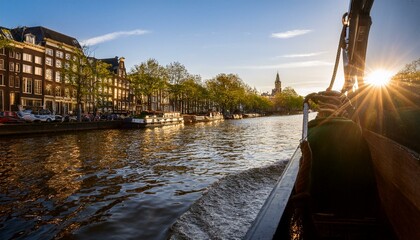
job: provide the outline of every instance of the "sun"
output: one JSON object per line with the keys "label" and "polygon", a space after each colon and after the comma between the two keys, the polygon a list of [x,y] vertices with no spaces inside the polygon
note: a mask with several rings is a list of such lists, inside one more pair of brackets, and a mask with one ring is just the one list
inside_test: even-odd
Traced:
{"label": "sun", "polygon": [[367,74],[365,79],[366,83],[367,83],[374,86],[381,87],[387,85],[390,81],[393,75],[393,72],[389,70],[383,69],[377,69]]}

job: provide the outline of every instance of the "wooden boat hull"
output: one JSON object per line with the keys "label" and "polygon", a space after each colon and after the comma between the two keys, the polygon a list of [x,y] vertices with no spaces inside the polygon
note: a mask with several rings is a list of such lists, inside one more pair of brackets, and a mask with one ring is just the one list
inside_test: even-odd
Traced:
{"label": "wooden boat hull", "polygon": [[366,130],[364,136],[370,148],[380,199],[383,207],[396,235],[401,239],[420,239],[420,184],[419,180],[420,174],[420,169],[419,154],[404,147],[396,142],[373,132]]}

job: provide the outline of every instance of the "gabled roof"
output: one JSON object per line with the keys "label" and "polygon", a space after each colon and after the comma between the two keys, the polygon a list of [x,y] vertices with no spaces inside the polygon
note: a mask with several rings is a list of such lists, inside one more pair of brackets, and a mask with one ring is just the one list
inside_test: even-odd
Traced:
{"label": "gabled roof", "polygon": [[24,36],[27,34],[31,34],[35,36],[35,44],[44,46],[46,44],[45,43],[44,39],[47,38],[51,39],[55,41],[63,43],[74,47],[81,48],[80,44],[79,43],[76,38],[68,36],[50,29],[40,26],[36,26],[38,27],[21,27],[13,29],[11,31],[15,41],[23,42],[24,40]]}
{"label": "gabled roof", "polygon": [[0,38],[5,38],[11,40],[13,40],[13,37],[11,33],[10,29],[0,26]]}
{"label": "gabled roof", "polygon": [[114,73],[116,74],[118,73],[119,63],[119,59],[117,56],[113,58],[99,59],[99,60],[108,64],[110,64],[110,68],[109,70]]}

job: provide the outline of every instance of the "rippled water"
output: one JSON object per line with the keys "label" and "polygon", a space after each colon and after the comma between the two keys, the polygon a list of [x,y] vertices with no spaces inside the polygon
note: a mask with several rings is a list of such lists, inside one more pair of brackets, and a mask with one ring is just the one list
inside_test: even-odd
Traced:
{"label": "rippled water", "polygon": [[36,135],[11,139],[0,138],[0,239],[20,238],[51,239],[64,237],[78,239],[167,239],[169,232],[169,228],[202,194],[211,184],[225,176],[235,174],[251,168],[260,168],[290,157],[297,145],[300,137],[302,116],[267,117],[190,125],[181,125],[150,129],[128,130],[107,130],[51,135]]}

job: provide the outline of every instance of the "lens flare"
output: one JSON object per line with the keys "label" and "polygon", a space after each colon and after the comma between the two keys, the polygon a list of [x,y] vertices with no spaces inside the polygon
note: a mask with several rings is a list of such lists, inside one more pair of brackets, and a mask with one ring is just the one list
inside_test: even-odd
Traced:
{"label": "lens flare", "polygon": [[371,72],[367,75],[365,79],[366,83],[367,83],[374,86],[381,87],[387,85],[391,79],[393,75],[393,72],[389,70],[383,69],[378,69]]}

